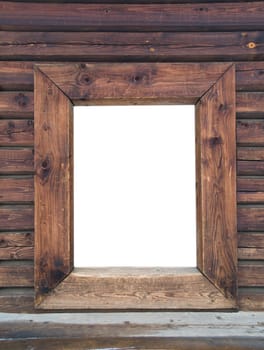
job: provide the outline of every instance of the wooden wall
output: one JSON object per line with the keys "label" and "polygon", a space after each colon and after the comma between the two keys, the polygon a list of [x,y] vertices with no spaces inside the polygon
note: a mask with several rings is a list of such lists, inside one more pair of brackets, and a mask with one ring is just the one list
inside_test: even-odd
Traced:
{"label": "wooden wall", "polygon": [[86,0],[79,4],[56,4],[51,1],[46,3],[10,2],[0,1],[0,172],[0,311],[33,311],[33,283],[34,227],[33,178],[34,170],[33,157],[34,147],[33,140],[34,124],[33,101],[33,67],[35,62],[104,61],[110,62],[133,61],[143,62],[152,61],[185,62],[236,61],[237,97],[237,173],[238,208],[239,302],[241,309],[257,310],[264,309],[264,1],[254,2],[232,1],[211,2],[201,4],[197,1],[168,1],[160,8],[157,1],[125,1],[113,4],[109,0],[99,4]]}

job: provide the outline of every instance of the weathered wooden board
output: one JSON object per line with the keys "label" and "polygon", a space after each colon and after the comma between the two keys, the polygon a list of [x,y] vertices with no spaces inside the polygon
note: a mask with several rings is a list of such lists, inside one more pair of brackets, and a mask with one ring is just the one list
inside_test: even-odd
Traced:
{"label": "weathered wooden board", "polygon": [[142,4],[113,4],[106,6],[103,4],[62,4],[46,4],[44,8],[42,4],[34,3],[30,4],[24,3],[15,3],[2,1],[0,4],[0,30],[6,30],[19,31],[23,30],[36,31],[40,30],[55,31],[112,31],[154,31],[158,30],[163,31],[173,30],[203,31],[220,30],[224,31],[229,30],[263,30],[264,11],[262,2],[255,2],[227,3],[223,4],[219,3],[193,4],[164,4],[161,9],[160,5],[150,4],[146,5]]}
{"label": "weathered wooden board", "polygon": [[34,170],[34,153],[32,148],[0,148],[0,174],[32,174]]}
{"label": "weathered wooden board", "polygon": [[34,146],[34,124],[33,120],[29,119],[25,120],[20,120],[9,119],[5,120],[0,120],[0,146]]}
{"label": "weathered wooden board", "polygon": [[0,116],[5,117],[16,117],[14,118],[23,117],[32,117],[33,115],[33,93],[29,92],[0,92]]}
{"label": "weathered wooden board", "polygon": [[238,207],[238,231],[264,231],[264,206],[249,206],[245,205],[245,206]]}
{"label": "weathered wooden board", "polygon": [[28,177],[22,176],[10,177],[2,176],[0,179],[0,203],[23,202],[33,202],[34,198],[34,185],[33,176],[26,176]]}
{"label": "weathered wooden board", "polygon": [[1,230],[32,230],[34,227],[34,210],[33,205],[10,205],[8,206],[1,206],[0,209],[0,224]]}
{"label": "weathered wooden board", "polygon": [[239,265],[238,274],[238,282],[239,286],[248,287],[252,286],[255,287],[264,287],[264,278],[263,280],[264,272],[264,264],[259,263],[255,262],[257,263],[248,264],[244,263],[243,265]]}
{"label": "weathered wooden board", "polygon": [[264,248],[264,232],[260,233],[256,233],[252,232],[248,233],[244,232],[245,233],[239,233],[238,236],[238,247],[260,248]]}
{"label": "weathered wooden board", "polygon": [[[3,52],[1,55],[3,59],[17,60],[21,59],[48,60],[65,60],[66,56],[68,61],[116,61],[139,60],[172,61],[217,61],[221,59],[225,61],[263,59],[264,55],[263,43],[264,41],[264,32],[201,32],[193,33],[157,32],[153,33],[123,32],[23,32],[10,32],[2,31],[0,34],[0,48]],[[244,77],[248,82],[248,74]]]}
{"label": "weathered wooden board", "polygon": [[14,261],[10,262],[0,262],[0,285],[2,288],[5,287],[32,287],[33,285],[33,263],[29,262],[25,262]]}

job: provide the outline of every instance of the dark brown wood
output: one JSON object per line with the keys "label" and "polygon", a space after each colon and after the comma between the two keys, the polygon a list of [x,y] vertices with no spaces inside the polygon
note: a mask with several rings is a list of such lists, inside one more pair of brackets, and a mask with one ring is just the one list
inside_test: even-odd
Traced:
{"label": "dark brown wood", "polygon": [[237,147],[237,160],[258,160],[264,160],[264,148],[262,147]]}
{"label": "dark brown wood", "polygon": [[167,4],[163,6],[152,4],[145,5],[139,4],[114,4],[107,6],[104,4],[46,4],[44,9],[42,4],[34,3],[15,3],[2,1],[0,4],[0,30],[24,30],[35,31],[39,30],[56,31],[112,31],[167,31],[172,30],[203,31],[220,30],[224,31],[229,30],[263,30],[264,10],[261,2],[226,3],[185,4]]}
{"label": "dark brown wood", "polygon": [[0,260],[33,260],[34,256],[34,252],[33,247],[11,247],[1,248],[0,246]]}
{"label": "dark brown wood", "polygon": [[33,177],[24,177],[20,176],[22,177],[0,177],[0,186],[1,190],[0,195],[0,203],[23,202],[33,202],[34,198],[34,184]]}
{"label": "dark brown wood", "polygon": [[1,230],[30,230],[34,228],[34,209],[32,205],[26,205],[28,206],[22,205],[12,205],[8,206],[1,206],[0,209],[0,224]]}
{"label": "dark brown wood", "polygon": [[0,262],[0,284],[2,288],[5,287],[32,287],[33,285],[33,263],[29,262],[14,262],[14,260],[11,264],[11,262]]}
{"label": "dark brown wood", "polygon": [[264,192],[238,192],[237,195],[237,203],[264,203]]}
{"label": "dark brown wood", "polygon": [[237,93],[236,97],[237,99],[237,113],[239,113],[239,115],[243,115],[247,116],[248,114],[254,117],[260,116],[263,117],[264,103],[264,93],[262,92],[240,92],[242,93]]}
{"label": "dark brown wood", "polygon": [[33,146],[34,142],[34,123],[32,119],[24,120],[17,120],[11,119],[9,120],[0,120],[0,146]]}
{"label": "dark brown wood", "polygon": [[32,117],[33,115],[33,93],[29,92],[0,92],[0,116],[5,117],[9,116],[17,118],[18,117]]}
{"label": "dark brown wood", "polygon": [[[11,90],[18,91],[33,91],[33,62],[11,62],[7,61],[5,62],[0,62],[0,91],[13,91]],[[6,48],[4,47],[1,51],[1,58],[2,56]],[[1,31],[0,34],[1,37]]]}
{"label": "dark brown wood", "polygon": [[237,180],[237,190],[240,191],[251,192],[260,191],[260,192],[264,191],[264,178],[252,177],[238,177]]}
{"label": "dark brown wood", "polygon": [[238,161],[237,164],[237,173],[238,175],[253,176],[263,176],[264,174],[264,161]]}
{"label": "dark brown wood", "polygon": [[32,174],[34,169],[34,151],[30,148],[22,148],[18,149],[14,148],[0,148],[0,174]]}
{"label": "dark brown wood", "polygon": [[70,101],[56,85],[40,71],[36,68],[35,75],[35,168],[36,173],[35,180],[35,229],[37,234],[35,236],[35,281],[36,303],[39,304],[42,300],[42,296],[53,288],[70,273],[73,267],[73,231],[72,178],[72,156],[73,158],[72,143],[73,133],[72,129],[73,117],[73,109]]}
{"label": "dark brown wood", "polygon": [[264,248],[238,248],[238,259],[241,260],[264,260]]}
{"label": "dark brown wood", "polygon": [[264,32],[201,32],[193,33],[156,32],[152,33],[122,32],[23,32],[10,32],[2,31],[0,34],[0,48],[3,48],[2,58],[8,60],[20,59],[49,60],[63,60],[66,56],[68,61],[72,60],[79,61],[122,61],[126,60],[185,61],[194,61],[241,60],[264,59],[264,53],[263,47],[264,37]]}
{"label": "dark brown wood", "polygon": [[33,245],[33,233],[29,231],[27,232],[1,232],[0,235],[0,248],[15,247],[32,247]]}
{"label": "dark brown wood", "polygon": [[[253,61],[255,62],[249,62],[237,63],[236,66],[236,76],[237,90],[240,91],[258,91],[263,92],[264,90],[263,73],[264,75],[264,62],[259,62]],[[254,44],[254,39],[253,42]]]}
{"label": "dark brown wood", "polygon": [[237,123],[237,140],[238,144],[246,144],[251,145],[253,144],[259,146],[264,145],[264,120],[238,120]]}
{"label": "dark brown wood", "polygon": [[83,63],[79,64],[59,65],[41,65],[37,67],[45,74],[76,104],[125,104],[129,103],[150,104],[159,104],[174,103],[195,104],[198,100],[230,66],[230,63],[214,64],[186,64],[174,63],[170,64],[156,63],[148,63],[88,64]]}
{"label": "dark brown wood", "polygon": [[240,206],[242,207],[238,207],[238,231],[264,231],[264,206]]}
{"label": "dark brown wood", "polygon": [[264,272],[264,264],[253,263],[251,264],[247,264],[239,265],[238,272],[238,283],[240,287],[245,286],[250,287],[264,287],[264,278],[263,280]]}
{"label": "dark brown wood", "polygon": [[[236,186],[236,157],[235,132],[235,94],[234,67],[231,67],[201,99],[196,106],[197,148],[197,154],[196,158],[197,166],[197,185],[198,189],[197,198],[197,203],[198,213],[197,217],[198,253],[198,268],[216,285],[227,294],[235,295],[236,287],[235,279],[232,277],[236,275],[236,251],[237,247],[236,232],[236,195],[234,189]],[[226,245],[224,250],[218,249],[222,244],[228,241],[228,245]]]}
{"label": "dark brown wood", "polygon": [[238,247],[243,247],[264,248],[264,233],[242,233],[238,234]]}

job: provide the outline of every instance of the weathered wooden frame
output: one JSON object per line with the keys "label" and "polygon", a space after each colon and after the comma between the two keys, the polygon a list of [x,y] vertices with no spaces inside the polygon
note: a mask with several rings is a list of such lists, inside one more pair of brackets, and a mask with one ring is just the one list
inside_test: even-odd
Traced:
{"label": "weathered wooden frame", "polygon": [[[82,64],[41,65],[35,67],[35,259],[35,307],[42,309],[229,309],[236,308],[237,278],[236,182],[235,96],[235,67],[229,63],[146,63]],[[73,169],[72,152],[72,119],[74,105],[109,104],[130,104],[168,104],[187,103],[196,105],[196,137],[197,181],[197,268],[147,268],[137,269],[123,268],[101,269],[97,268],[73,269],[73,208],[72,173]]]}

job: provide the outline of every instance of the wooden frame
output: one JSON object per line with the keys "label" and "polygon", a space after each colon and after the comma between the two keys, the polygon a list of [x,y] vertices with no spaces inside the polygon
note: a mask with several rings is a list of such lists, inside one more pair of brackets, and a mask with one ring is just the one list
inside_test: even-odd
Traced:
{"label": "wooden frame", "polygon": [[[35,307],[43,309],[236,309],[237,273],[236,200],[235,87],[235,76],[234,65],[227,63],[211,63],[207,64],[191,63],[181,64],[155,63],[84,64],[38,65],[35,69],[35,268]],[[72,120],[73,105],[106,104],[129,104],[143,104],[190,103],[196,105],[197,169],[197,218],[198,236],[197,269],[150,269],[73,269],[72,188]]]}

